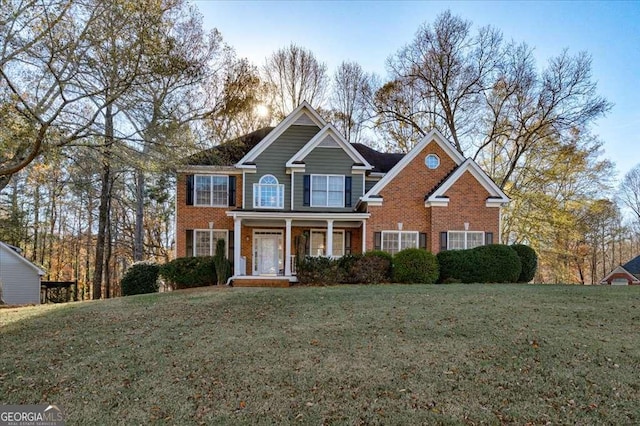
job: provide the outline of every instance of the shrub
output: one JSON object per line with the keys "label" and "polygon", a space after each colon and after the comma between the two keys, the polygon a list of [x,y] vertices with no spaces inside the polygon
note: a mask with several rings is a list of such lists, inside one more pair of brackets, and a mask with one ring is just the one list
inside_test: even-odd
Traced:
{"label": "shrub", "polygon": [[404,283],[424,283],[422,284],[434,283],[438,277],[438,264],[435,256],[431,253],[425,250],[416,248],[410,248],[398,252],[393,258],[393,275],[394,281]]}
{"label": "shrub", "polygon": [[537,255],[534,249],[526,245],[520,244],[515,244],[510,247],[515,250],[521,260],[522,270],[518,279],[517,282],[522,283],[527,283],[533,280],[537,270],[537,266],[538,260]]}
{"label": "shrub", "polygon": [[348,255],[344,256],[338,260],[340,277],[339,278],[341,283],[354,284],[369,284],[380,283],[389,281],[390,257],[374,255]]}
{"label": "shrub", "polygon": [[314,257],[306,256],[298,261],[297,268],[297,277],[300,284],[326,285],[331,284],[337,284],[339,281],[339,261],[328,257]]}
{"label": "shrub", "polygon": [[387,265],[387,269],[384,272],[384,278],[381,282],[387,282],[391,281],[392,277],[393,257],[391,254],[380,250],[373,250],[365,253],[364,256],[367,257],[379,258],[381,263],[382,264]]}
{"label": "shrub", "polygon": [[354,274],[354,270],[362,258],[362,255],[356,254],[347,254],[337,259],[338,265],[338,274],[339,272],[338,281],[341,283],[352,284],[361,283],[358,279]]}
{"label": "shrub", "polygon": [[454,282],[459,281],[465,283],[495,283],[516,282],[521,272],[521,262],[515,250],[508,246],[498,244],[477,247],[469,250],[446,251],[438,253],[437,257],[440,268],[439,282]]}
{"label": "shrub", "polygon": [[159,267],[157,264],[150,262],[138,262],[129,267],[121,281],[121,294],[124,296],[139,294],[153,293],[158,291],[158,283]]}
{"label": "shrub", "polygon": [[216,243],[216,249],[214,258],[214,262],[218,285],[224,285],[228,279],[231,275],[231,265],[230,261],[226,257],[226,244],[224,239],[218,239]]}
{"label": "shrub", "polygon": [[172,288],[179,289],[189,288],[216,284],[217,280],[215,269],[214,258],[210,256],[204,257],[188,257],[178,258],[160,267],[160,274]]}

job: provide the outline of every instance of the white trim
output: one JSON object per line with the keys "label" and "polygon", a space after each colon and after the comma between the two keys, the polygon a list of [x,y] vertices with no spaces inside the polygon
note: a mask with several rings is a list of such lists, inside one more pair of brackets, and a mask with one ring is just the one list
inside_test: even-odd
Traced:
{"label": "white trim", "polygon": [[[445,194],[457,181],[465,172],[469,171],[473,176],[483,187],[489,193],[492,198],[488,198],[486,202],[486,207],[500,207],[504,204],[508,203],[510,199],[477,164],[472,159],[468,159],[463,163],[426,199],[425,206],[444,206],[448,205],[448,198],[445,199]],[[426,203],[432,203],[429,205]]]}
{"label": "white trim", "polygon": [[355,163],[361,163],[362,166],[355,165],[351,168],[355,170],[371,170],[373,168],[359,152],[348,142],[344,138],[332,124],[327,124],[308,142],[286,162],[286,167],[289,168],[297,167],[301,165],[295,163],[301,161],[317,147],[330,135]]}
{"label": "white trim", "polygon": [[[468,249],[468,234],[482,234],[482,244],[479,245],[484,247],[486,240],[486,236],[484,231],[477,231],[457,230],[447,230],[447,250],[463,250]],[[451,233],[460,233],[464,234],[464,248],[455,248],[457,249],[450,248],[450,243],[451,239],[450,237]]]}
{"label": "white trim", "polygon": [[[314,257],[320,256],[312,253],[313,241],[313,233],[320,233],[325,234],[325,250],[323,256],[328,256],[328,228],[311,228],[309,235],[309,249],[310,253],[309,256]],[[346,248],[346,244],[345,229],[337,229],[337,230],[332,227],[332,234],[338,233],[342,234],[342,245],[341,247],[342,255],[337,255],[333,254],[335,250],[335,245],[332,244],[332,255],[330,256],[335,258],[344,256]]]}
{"label": "white trim", "polygon": [[386,251],[384,247],[385,234],[398,234],[398,245],[397,249],[398,249],[395,253],[387,252],[391,254],[394,254],[404,249],[405,248],[401,248],[402,244],[402,234],[411,234],[415,235],[416,239],[416,244],[415,248],[420,248],[420,240],[419,231],[413,231],[391,230],[381,230],[381,241],[380,248],[382,251]]}
{"label": "white trim", "polygon": [[43,276],[45,275],[45,271],[37,266],[33,263],[20,254],[14,250],[8,245],[6,243],[0,242],[0,247],[12,255],[18,258],[19,260],[27,265],[33,269],[39,274],[37,275]]}
{"label": "white trim", "polygon": [[310,104],[304,101],[282,121],[237,163],[235,167],[244,168],[255,168],[255,165],[245,165],[246,162],[252,162],[270,145],[304,114],[306,114],[319,128],[323,128],[327,123]]}
{"label": "white trim", "polygon": [[[261,176],[258,182],[253,184],[253,209],[269,209],[280,210],[284,209],[285,185],[280,183],[278,179],[272,174],[267,173]],[[259,205],[259,202],[263,199],[261,191],[263,187],[273,187],[276,189],[277,203],[279,203],[275,206],[268,205],[268,206]],[[266,177],[270,177],[274,179],[276,183],[274,184],[269,184],[259,183]],[[255,202],[258,201],[258,204]]]}
{"label": "white trim", "polygon": [[[256,243],[256,235],[268,235],[279,236],[279,238],[282,238],[283,246],[278,252],[278,268],[279,266],[280,258],[280,254],[282,254],[283,268],[284,270],[284,231],[281,229],[254,229],[252,233],[252,263],[251,267],[252,269],[250,275],[255,276],[272,276],[272,274],[261,274],[257,269],[258,263],[258,258],[257,253],[258,247]],[[281,276],[278,269],[273,276]]]}
{"label": "white trim", "polygon": [[194,165],[190,165],[177,168],[176,171],[178,173],[197,174],[204,175],[202,174],[221,175],[219,174],[228,175],[238,175],[243,172],[234,166],[216,166]]}
{"label": "white trim", "polygon": [[[220,174],[195,174],[193,180],[193,207],[209,207],[224,208],[229,207],[229,176]],[[225,204],[211,204],[213,201],[213,185],[210,178],[210,203],[208,204],[202,204],[198,203],[197,196],[197,177],[206,177],[211,178],[216,177],[226,177],[226,189]]]}
{"label": "white trim", "polygon": [[[441,162],[441,161],[438,155],[434,153],[429,153],[425,158],[424,162],[426,167],[431,170],[435,170],[436,169],[440,166]],[[430,167],[428,163],[429,158],[433,157],[437,160],[437,164],[434,166],[436,167]]]}
{"label": "white trim", "polygon": [[465,160],[464,158],[442,134],[437,129],[433,129],[421,139],[419,143],[402,158],[389,172],[384,175],[381,180],[369,190],[361,200],[369,202],[372,195],[376,195],[392,180],[412,161],[416,158],[421,151],[430,143],[434,141],[442,148],[457,165],[462,164]]}
{"label": "white trim", "polygon": [[286,212],[264,211],[255,212],[253,211],[245,211],[231,210],[226,212],[226,215],[235,219],[285,219],[290,218],[294,220],[322,220],[333,219],[339,221],[356,221],[370,218],[371,214],[367,213],[341,212]]}
{"label": "white trim", "polygon": [[207,229],[203,228],[201,229],[193,229],[193,233],[192,252],[190,255],[194,257],[198,257],[196,246],[197,239],[196,234],[198,232],[208,232],[210,240],[209,243],[209,256],[214,256],[216,247],[217,241],[212,238],[212,232],[224,232],[225,234],[224,241],[225,239],[225,257],[229,258],[228,257],[229,237],[229,230],[225,229]]}
{"label": "white trim", "polygon": [[295,185],[294,187],[295,180],[294,176],[295,172],[293,170],[291,173],[290,196],[290,205],[289,210],[293,210],[294,203],[294,199]]}
{"label": "white trim", "polygon": [[[310,200],[309,207],[343,208],[345,207],[345,196],[346,192],[345,183],[346,182],[345,175],[331,174],[310,174]],[[315,205],[313,202],[313,185],[314,177],[326,177],[326,189],[327,203],[324,205]],[[342,190],[341,205],[329,205],[329,177],[342,177]]]}
{"label": "white trim", "polygon": [[240,208],[244,209],[246,205],[246,171],[242,169],[242,207]]}

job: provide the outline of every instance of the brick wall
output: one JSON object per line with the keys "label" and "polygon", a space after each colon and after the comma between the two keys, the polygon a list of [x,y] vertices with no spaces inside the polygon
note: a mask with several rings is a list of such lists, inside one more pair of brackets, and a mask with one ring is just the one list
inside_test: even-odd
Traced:
{"label": "brick wall", "polygon": [[[186,256],[186,230],[191,229],[209,229],[209,222],[213,222],[213,229],[220,229],[233,230],[234,226],[233,219],[226,216],[226,212],[231,208],[227,207],[212,207],[190,206],[186,205],[186,178],[187,174],[180,173],[177,177],[176,208],[176,257],[182,257]],[[240,206],[242,202],[242,175],[237,175],[236,188],[236,206]]]}
{"label": "brick wall", "polygon": [[[427,249],[436,254],[440,248],[439,234],[443,231],[456,230],[464,230],[464,222],[469,223],[469,231],[494,232],[494,243],[498,243],[499,227],[499,208],[486,206],[486,198],[490,195],[471,173],[465,172],[445,194],[450,199],[448,207],[424,207],[425,195],[430,194],[456,166],[454,161],[444,152],[436,142],[431,142],[381,191],[383,206],[369,206],[368,211],[372,214],[367,223],[367,250],[374,249],[374,233],[386,230],[397,230],[399,221],[403,224],[403,231],[416,231],[427,234]],[[437,169],[433,170],[427,168],[424,163],[425,156],[431,153],[438,155],[441,163]]]}

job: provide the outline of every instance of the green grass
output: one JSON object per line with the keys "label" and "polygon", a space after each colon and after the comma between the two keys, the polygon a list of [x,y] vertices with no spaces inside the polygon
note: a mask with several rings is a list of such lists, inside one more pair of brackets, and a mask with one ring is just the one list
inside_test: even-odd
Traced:
{"label": "green grass", "polygon": [[67,411],[70,424],[262,424],[285,423],[320,424],[546,424],[640,424],[640,288],[512,285],[390,285],[276,289],[212,289],[128,297],[104,301],[15,309],[0,309],[0,404],[56,403]]}

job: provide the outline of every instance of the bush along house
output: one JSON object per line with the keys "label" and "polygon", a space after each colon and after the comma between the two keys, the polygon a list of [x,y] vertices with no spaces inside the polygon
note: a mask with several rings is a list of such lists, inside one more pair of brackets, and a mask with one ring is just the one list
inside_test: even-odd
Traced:
{"label": "bush along house", "polygon": [[177,185],[176,242],[176,257],[214,255],[217,239],[225,239],[232,268],[234,285],[254,285],[295,282],[296,255],[337,257],[373,250],[382,250],[393,254],[406,248],[421,248],[436,253],[443,250],[464,249],[499,242],[500,209],[509,199],[472,159],[466,159],[437,131],[431,131],[407,154],[382,153],[360,144],[349,143],[307,103],[303,103],[274,128],[264,128],[192,156],[178,171]]}

